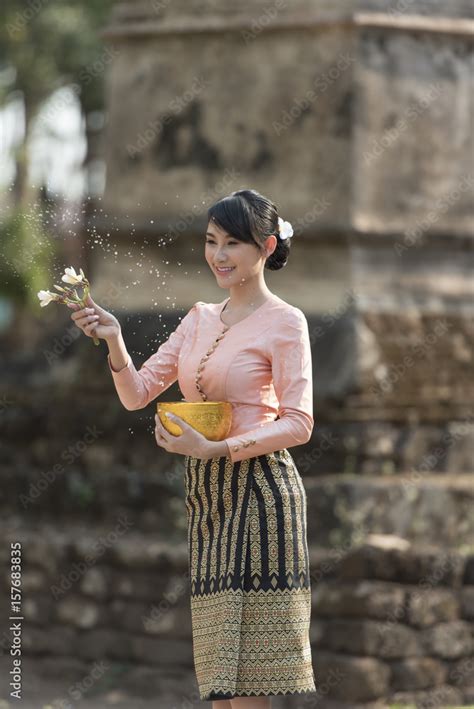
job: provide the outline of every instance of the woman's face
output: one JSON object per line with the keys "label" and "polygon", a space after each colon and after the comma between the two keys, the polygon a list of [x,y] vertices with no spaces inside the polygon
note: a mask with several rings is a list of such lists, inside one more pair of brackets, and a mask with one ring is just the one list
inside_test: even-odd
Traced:
{"label": "woman's face", "polygon": [[[205,248],[205,257],[208,264],[217,279],[218,284],[222,287],[227,288],[238,283],[251,279],[260,273],[266,258],[265,253],[261,252],[257,246],[251,243],[246,243],[238,240],[225,232],[213,222],[210,221],[207,228]],[[219,267],[232,269],[219,272]]]}

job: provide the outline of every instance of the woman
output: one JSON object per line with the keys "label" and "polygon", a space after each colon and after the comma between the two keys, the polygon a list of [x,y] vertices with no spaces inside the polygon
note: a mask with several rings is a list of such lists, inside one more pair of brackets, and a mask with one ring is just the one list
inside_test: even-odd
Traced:
{"label": "woman", "polygon": [[286,266],[293,229],[279,217],[275,204],[254,190],[237,190],[209,208],[204,256],[220,287],[228,289],[231,296],[219,304],[197,301],[168,338],[137,372],[126,349],[117,319],[90,299],[89,306],[70,316],[86,335],[106,339],[109,348],[108,363],[120,400],[129,411],[144,407],[177,380],[186,401],[212,400],[231,401],[233,412],[232,430],[224,441],[211,442],[178,417],[173,417],[184,433],[176,437],[167,432],[155,414],[156,444],[168,451],[184,455],[194,661],[200,697],[211,702],[214,709],[258,709],[271,706],[269,696],[316,691],[309,638],[311,595],[306,526],[306,496],[300,475],[287,448],[309,441],[313,426],[312,397],[312,368],[308,326],[302,311],[273,294],[265,284],[263,269],[276,270]]}

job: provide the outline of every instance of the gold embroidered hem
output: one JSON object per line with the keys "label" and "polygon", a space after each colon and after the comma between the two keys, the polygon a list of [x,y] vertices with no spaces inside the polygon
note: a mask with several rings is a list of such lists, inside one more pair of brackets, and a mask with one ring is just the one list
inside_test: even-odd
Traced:
{"label": "gold embroidered hem", "polygon": [[252,457],[234,463],[226,456],[204,460],[186,456],[185,488],[188,519],[188,536],[194,664],[201,700],[214,700],[245,696],[291,694],[316,691],[309,637],[311,606],[310,572],[307,540],[306,495],[300,475],[289,452],[284,449],[269,454]]}

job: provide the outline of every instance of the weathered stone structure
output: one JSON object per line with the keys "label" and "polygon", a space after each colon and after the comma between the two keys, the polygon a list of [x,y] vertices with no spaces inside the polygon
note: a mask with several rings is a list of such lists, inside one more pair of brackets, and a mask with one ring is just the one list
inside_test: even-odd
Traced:
{"label": "weathered stone structure", "polygon": [[[91,272],[96,300],[123,317],[125,339],[137,365],[157,348],[196,299],[217,302],[225,297],[206,268],[202,240],[207,206],[223,194],[248,185],[272,197],[296,230],[288,267],[267,277],[269,288],[307,313],[313,350],[315,431],[311,443],[292,451],[307,490],[314,601],[311,643],[320,697],[276,699],[274,707],[381,708],[394,701],[432,707],[473,703],[473,565],[472,200],[473,13],[471,3],[411,0],[334,3],[317,0],[256,2],[220,7],[210,0],[120,4],[104,35],[115,49],[108,71],[107,187],[97,228],[144,255],[139,283],[131,288],[127,248],[120,249],[117,260],[92,258]],[[102,656],[125,667],[122,679],[170,706],[194,701],[186,568],[182,461],[156,451],[152,434],[153,407],[132,414],[121,407],[105,364],[105,351],[81,340],[54,351],[65,325],[39,343],[45,359],[15,356],[5,367],[10,383],[4,391],[14,404],[4,410],[5,436],[0,507],[6,539],[22,538],[25,546],[25,652],[46,668],[71,658],[71,677],[84,672],[84,664]],[[113,532],[122,517],[132,524],[103,553],[82,567],[91,544]],[[51,404],[60,431],[43,414]],[[35,435],[26,447],[24,429],[34,424]],[[67,579],[59,598],[52,592],[59,579]],[[162,398],[181,398],[175,384]],[[143,624],[154,606],[159,609],[153,623]]]}
{"label": "weathered stone structure", "polygon": [[[352,438],[357,472],[370,471],[375,449],[389,451],[386,472],[420,466],[427,472],[472,470],[468,440],[472,429],[472,332],[473,141],[471,129],[473,86],[472,57],[473,22],[467,3],[452,7],[422,2],[333,4],[319,0],[269,4],[262,2],[217,9],[212,1],[191,3],[121,4],[104,37],[113,45],[115,59],[109,70],[109,119],[106,149],[108,180],[103,206],[126,242],[145,239],[147,257],[158,266],[141,274],[139,287],[127,292],[126,305],[133,311],[168,307],[163,295],[156,296],[157,272],[172,275],[171,302],[186,309],[197,298],[216,302],[225,296],[207,270],[202,248],[206,208],[219,196],[248,185],[272,196],[296,230],[290,262],[284,271],[266,274],[270,288],[304,310],[310,320],[315,362],[315,405],[319,424],[314,443],[327,427],[344,439]],[[96,263],[98,288],[129,280],[126,258],[122,272],[116,263]],[[324,471],[342,471],[324,455]]]}

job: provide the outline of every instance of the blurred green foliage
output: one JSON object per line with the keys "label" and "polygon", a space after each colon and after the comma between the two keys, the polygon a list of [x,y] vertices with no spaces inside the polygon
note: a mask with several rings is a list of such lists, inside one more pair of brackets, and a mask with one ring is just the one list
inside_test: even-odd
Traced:
{"label": "blurred green foliage", "polygon": [[51,289],[51,263],[56,252],[56,244],[50,238],[42,223],[41,216],[30,209],[26,211],[18,208],[0,222],[0,242],[2,246],[2,257],[0,261],[0,294],[7,297],[18,304],[37,308],[39,304],[37,292],[42,289]]}
{"label": "blurred green foliage", "polygon": [[64,86],[73,87],[83,114],[104,110],[104,75],[110,55],[100,36],[101,29],[106,26],[114,0],[1,0],[0,5],[0,105],[5,106],[21,94],[24,103],[26,139],[15,151],[16,174],[9,197],[13,201],[0,217],[0,240],[3,257],[0,261],[0,293],[19,304],[28,305],[35,301],[34,308],[38,307],[37,290],[51,288],[51,266],[57,245],[48,234],[43,223],[37,189],[28,184],[28,156],[26,148],[34,119],[44,103],[55,91]]}
{"label": "blurred green foliage", "polygon": [[94,66],[103,59],[104,47],[100,37],[100,31],[105,26],[114,2],[109,0],[32,0],[26,3],[22,0],[3,0],[0,4],[0,69],[3,79],[0,83],[0,103],[7,101],[11,93],[18,90],[22,92],[29,112],[35,112],[41,104],[55,90],[65,85],[76,84],[80,87],[79,99],[85,113],[102,109],[104,104],[103,71],[94,71]]}

